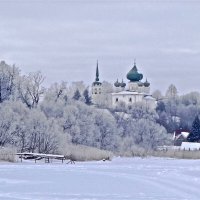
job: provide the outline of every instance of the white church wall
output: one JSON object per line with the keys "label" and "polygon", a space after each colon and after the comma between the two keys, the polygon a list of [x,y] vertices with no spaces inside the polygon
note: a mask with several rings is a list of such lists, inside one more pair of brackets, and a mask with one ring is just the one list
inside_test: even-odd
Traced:
{"label": "white church wall", "polygon": [[133,104],[138,102],[142,102],[143,98],[143,95],[141,94],[112,94],[112,105],[114,106],[118,105],[119,102],[124,102],[126,104]]}

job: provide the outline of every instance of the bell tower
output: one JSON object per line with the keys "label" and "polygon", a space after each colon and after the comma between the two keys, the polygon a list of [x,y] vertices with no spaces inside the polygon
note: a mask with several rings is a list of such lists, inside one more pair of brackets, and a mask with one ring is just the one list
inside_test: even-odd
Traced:
{"label": "bell tower", "polygon": [[96,76],[95,80],[92,84],[92,102],[95,104],[97,104],[97,102],[102,93],[102,84],[99,80],[99,70],[98,65],[98,61],[97,59],[96,72]]}

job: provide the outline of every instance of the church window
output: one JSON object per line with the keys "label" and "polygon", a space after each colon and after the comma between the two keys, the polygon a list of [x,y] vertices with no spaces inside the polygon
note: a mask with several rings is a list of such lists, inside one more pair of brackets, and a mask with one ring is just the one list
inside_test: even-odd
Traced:
{"label": "church window", "polygon": [[118,102],[118,98],[116,98],[116,102]]}
{"label": "church window", "polygon": [[129,102],[132,102],[132,98],[129,98]]}

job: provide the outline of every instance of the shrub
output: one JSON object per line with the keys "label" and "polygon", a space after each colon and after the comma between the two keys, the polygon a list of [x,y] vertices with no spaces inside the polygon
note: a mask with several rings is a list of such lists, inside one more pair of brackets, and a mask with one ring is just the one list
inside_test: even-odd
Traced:
{"label": "shrub", "polygon": [[15,149],[9,148],[2,148],[4,147],[0,148],[0,161],[2,161],[15,162],[16,160],[16,158],[15,153],[16,153]]}
{"label": "shrub", "polygon": [[64,148],[61,153],[65,155],[66,157],[67,158],[76,161],[84,161],[99,160],[103,160],[103,159],[107,160],[111,160],[113,156],[113,154],[111,152],[103,150],[97,149],[97,148],[80,145],[69,145]]}

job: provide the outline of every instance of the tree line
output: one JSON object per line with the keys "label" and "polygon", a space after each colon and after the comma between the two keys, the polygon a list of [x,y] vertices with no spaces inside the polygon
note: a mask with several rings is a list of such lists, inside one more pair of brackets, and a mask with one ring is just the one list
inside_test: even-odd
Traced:
{"label": "tree line", "polygon": [[19,152],[59,153],[68,145],[72,144],[77,145],[85,145],[115,152],[126,152],[138,146],[147,149],[154,149],[158,146],[171,143],[171,133],[177,128],[186,128],[191,129],[194,116],[198,114],[200,106],[200,93],[194,92],[186,95],[178,96],[176,87],[171,85],[165,95],[162,95],[160,91],[155,91],[153,95],[157,100],[158,104],[156,110],[152,110],[141,103],[130,106],[126,106],[122,104],[115,108],[109,107],[109,95],[112,90],[112,85],[107,82],[103,82],[104,88],[104,95],[100,98],[98,107],[92,104],[89,88],[81,81],[68,84],[66,82],[54,83],[48,88],[43,87],[44,76],[40,72],[36,72],[26,75],[22,75],[19,68],[15,66],[11,66],[2,61],[0,65],[0,146],[11,146],[17,148]]}

